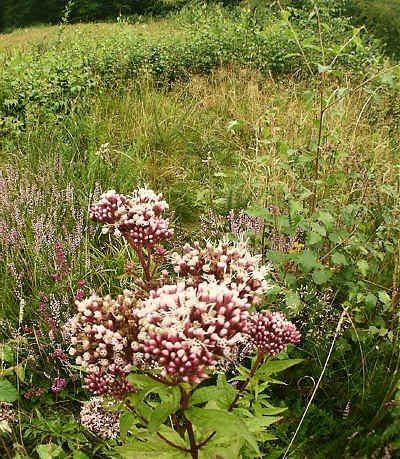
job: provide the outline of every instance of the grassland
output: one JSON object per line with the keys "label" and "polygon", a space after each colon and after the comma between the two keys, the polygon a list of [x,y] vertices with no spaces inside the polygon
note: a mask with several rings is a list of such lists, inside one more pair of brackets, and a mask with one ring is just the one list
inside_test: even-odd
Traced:
{"label": "grassland", "polygon": [[[291,350],[291,356],[307,359],[301,369],[287,373],[288,387],[271,391],[271,399],[289,407],[288,416],[273,430],[278,439],[263,450],[266,457],[282,457],[305,408],[307,400],[327,358],[332,340],[338,338],[327,372],[293,448],[291,457],[340,457],[365,457],[399,451],[397,400],[398,371],[399,239],[399,136],[398,75],[389,62],[365,63],[365,77],[350,67],[358,59],[363,60],[368,45],[355,56],[350,53],[337,68],[304,77],[304,69],[281,74],[276,67],[256,69],[243,61],[219,57],[202,72],[196,64],[169,78],[175,61],[165,64],[167,78],[148,64],[133,75],[126,71],[124,56],[108,53],[107,44],[126,43],[146,42],[163,44],[163,60],[168,58],[168,43],[183,43],[188,35],[188,22],[174,17],[137,24],[85,24],[49,27],[40,26],[0,36],[0,48],[4,55],[3,75],[16,75],[36,60],[68,55],[81,48],[89,52],[97,41],[104,50],[85,69],[81,92],[67,92],[77,84],[51,73],[31,86],[43,89],[43,94],[31,94],[27,78],[7,95],[4,82],[1,102],[6,106],[0,148],[2,206],[0,212],[0,289],[3,375],[18,387],[18,421],[10,434],[1,434],[4,453],[10,457],[37,457],[38,444],[55,445],[71,455],[80,450],[91,457],[111,457],[114,443],[100,440],[79,425],[78,414],[81,404],[88,398],[73,367],[53,362],[54,349],[67,349],[59,328],[51,340],[41,304],[60,325],[74,312],[73,300],[81,282],[100,293],[115,293],[125,287],[124,264],[135,260],[125,244],[113,245],[88,219],[88,206],[101,192],[111,188],[125,193],[144,183],[163,193],[173,212],[179,241],[207,236],[198,219],[210,210],[225,216],[231,210],[280,208],[283,218],[266,219],[267,242],[256,240],[255,248],[260,251],[278,237],[296,236],[298,244],[295,254],[269,254],[277,267],[277,291],[264,301],[268,307],[283,309],[301,329],[304,339],[298,350]],[[56,244],[62,245],[68,267],[61,282],[51,276],[57,273]],[[294,257],[306,252],[326,261],[314,269]],[[67,388],[56,396],[49,389],[52,379],[60,375],[68,380]],[[45,395],[27,400],[23,397],[33,386],[46,388]],[[226,33],[226,22],[218,22],[210,12],[210,31],[218,25]],[[336,329],[344,307],[348,313],[340,330]],[[43,85],[53,78],[62,92],[53,92],[53,86]],[[53,110],[53,102],[65,98],[67,103]],[[41,338],[23,328],[41,330]],[[83,87],[92,77],[96,85]],[[286,211],[293,221],[285,222]],[[332,271],[328,278],[317,276]],[[322,300],[328,291],[330,301]]]}

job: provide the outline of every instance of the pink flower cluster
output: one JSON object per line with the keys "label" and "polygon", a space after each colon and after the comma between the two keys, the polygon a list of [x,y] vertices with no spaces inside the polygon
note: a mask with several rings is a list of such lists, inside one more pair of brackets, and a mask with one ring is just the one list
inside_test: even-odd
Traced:
{"label": "pink flower cluster", "polygon": [[269,268],[261,265],[261,256],[257,255],[252,255],[249,251],[247,245],[244,241],[233,243],[225,241],[221,241],[217,246],[207,243],[206,247],[202,248],[199,242],[195,242],[193,247],[187,244],[184,247],[184,254],[181,255],[176,252],[172,254],[171,259],[175,272],[182,277],[188,278],[191,285],[196,286],[203,282],[218,282],[238,292],[240,298],[245,298],[249,301],[255,303],[260,302],[260,296],[264,294],[270,287],[265,278],[269,272]]}
{"label": "pink flower cluster", "polygon": [[133,314],[136,302],[131,291],[126,290],[116,301],[108,297],[102,298],[94,295],[80,302],[76,302],[79,313],[73,317],[68,323],[71,335],[71,347],[69,353],[76,356],[76,363],[83,366],[87,372],[87,376],[85,380],[85,387],[97,395],[111,394],[118,396],[131,391],[132,387],[125,378],[129,374],[131,367],[126,355],[126,349],[129,349],[129,339],[135,338],[136,319]]}
{"label": "pink flower cluster", "polygon": [[110,438],[114,439],[119,436],[120,426],[120,418],[121,412],[112,408],[114,404],[111,400],[107,402],[101,397],[94,397],[82,408],[80,414],[81,420],[81,424],[92,432],[104,438]]}
{"label": "pink flower cluster", "polygon": [[5,422],[7,423],[12,422],[16,422],[17,420],[16,415],[13,409],[13,405],[11,403],[5,402],[0,402],[0,422]]}
{"label": "pink flower cluster", "polygon": [[113,190],[108,191],[102,195],[100,201],[93,204],[90,211],[90,218],[105,225],[103,233],[112,233],[118,236],[123,235],[133,247],[138,248],[144,247],[149,248],[163,240],[169,238],[173,235],[173,229],[169,228],[169,219],[162,218],[162,213],[169,208],[167,202],[162,199],[162,194],[156,194],[153,190],[146,188],[141,188],[134,191],[131,196],[125,196],[117,193]]}
{"label": "pink flower cluster", "polygon": [[202,283],[196,288],[188,286],[183,281],[175,285],[170,285],[162,287],[151,293],[150,297],[137,312],[141,329],[137,341],[132,348],[134,352],[142,353],[145,361],[149,361],[162,368],[162,375],[176,382],[183,381],[193,383],[198,383],[207,376],[205,372],[206,368],[214,368],[220,359],[228,359],[235,355],[239,343],[243,341],[243,333],[246,329],[249,304],[245,299],[240,298],[236,290],[230,290],[226,286],[213,283]]}
{"label": "pink flower cluster", "polygon": [[31,388],[24,394],[24,398],[28,400],[33,396],[35,396],[40,397],[46,390],[43,388],[33,389],[35,388]]}
{"label": "pink flower cluster", "polygon": [[65,379],[63,378],[55,378],[53,381],[51,388],[52,392],[57,393],[59,393],[66,385],[67,384]]}
{"label": "pink flower cluster", "polygon": [[253,345],[260,351],[271,355],[275,355],[285,350],[288,343],[295,344],[300,342],[300,334],[293,323],[285,319],[284,315],[280,312],[268,313],[261,313],[257,312],[250,315],[247,330],[248,338]]}

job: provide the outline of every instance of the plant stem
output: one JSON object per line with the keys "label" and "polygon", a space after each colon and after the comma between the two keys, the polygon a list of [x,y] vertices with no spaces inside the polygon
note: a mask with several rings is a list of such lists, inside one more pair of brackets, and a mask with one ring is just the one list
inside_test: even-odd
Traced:
{"label": "plant stem", "polygon": [[182,414],[186,427],[189,439],[190,445],[190,452],[193,459],[198,459],[198,455],[199,447],[196,443],[192,424],[186,417],[184,412],[187,408],[191,393],[186,393],[184,389],[180,386],[179,386],[181,393],[181,404]]}
{"label": "plant stem", "polygon": [[[161,433],[157,432],[157,436],[167,443],[170,446],[185,452],[190,452],[192,451],[188,449],[180,446],[172,442],[162,435]],[[140,419],[146,424],[149,424],[149,421],[145,418],[139,414],[137,412],[135,408],[127,401],[124,402],[125,406]]]}
{"label": "plant stem", "polygon": [[[236,395],[234,399],[228,409],[228,412],[231,412],[235,406],[239,398],[245,389],[257,370],[264,358],[265,354],[260,351],[258,351],[257,358],[254,365],[251,370],[248,377]],[[202,442],[198,445],[198,449],[199,449],[209,442],[215,435],[217,431],[214,431]]]}
{"label": "plant stem", "polygon": [[255,363],[250,372],[246,380],[237,393],[229,408],[228,407],[228,412],[232,411],[241,395],[249,383],[252,378],[254,377],[255,373],[262,362],[264,358],[265,354],[259,350],[257,356]]}

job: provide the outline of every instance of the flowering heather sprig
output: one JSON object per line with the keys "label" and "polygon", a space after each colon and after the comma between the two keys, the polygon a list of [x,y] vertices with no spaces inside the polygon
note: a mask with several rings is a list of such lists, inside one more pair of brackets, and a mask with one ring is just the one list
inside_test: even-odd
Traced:
{"label": "flowering heather sprig", "polygon": [[249,251],[245,241],[240,241],[236,243],[221,241],[216,247],[209,242],[204,249],[201,247],[199,242],[195,242],[192,248],[188,243],[184,247],[184,254],[173,253],[171,259],[175,272],[181,276],[188,278],[191,285],[196,286],[205,281],[210,282],[218,282],[238,292],[240,298],[245,298],[249,301],[255,303],[260,302],[260,297],[271,287],[265,279],[270,270],[267,266],[260,265],[261,261],[261,255],[252,255]]}
{"label": "flowering heather sprig", "polygon": [[104,224],[103,232],[118,235],[123,235],[134,248],[139,249],[143,247],[148,248],[159,242],[172,236],[174,230],[169,228],[169,219],[165,219],[161,216],[163,212],[169,208],[168,204],[162,198],[162,194],[156,194],[153,190],[145,188],[141,188],[134,191],[131,196],[125,196],[117,193],[113,190],[108,191],[102,195],[100,200],[92,205],[89,215],[92,220]]}
{"label": "flowering heather sprig", "polygon": [[121,412],[114,409],[109,409],[115,404],[111,401],[106,402],[102,397],[93,397],[81,410],[80,414],[81,420],[81,424],[92,432],[101,437],[114,439],[119,436],[120,428],[120,420]]}
{"label": "flowering heather sprig", "polygon": [[52,353],[52,357],[61,360],[66,361],[68,360],[68,356],[66,355],[62,349],[57,349]]}
{"label": "flowering heather sprig", "polygon": [[257,312],[250,315],[248,322],[248,327],[247,332],[250,342],[261,352],[265,354],[269,354],[273,356],[285,350],[288,344],[296,344],[300,342],[301,335],[300,334],[293,323],[285,319],[284,315],[280,312],[264,313]]}
{"label": "flowering heather sprig", "polygon": [[126,381],[126,376],[130,373],[131,365],[126,356],[130,354],[129,339],[136,339],[137,329],[136,318],[133,314],[136,302],[132,292],[126,290],[115,301],[108,296],[104,298],[93,295],[87,299],[77,303],[78,314],[73,317],[67,324],[71,336],[70,340],[72,345],[69,353],[76,356],[76,363],[83,366],[88,373],[85,382],[85,387],[97,395],[112,394],[116,396],[121,396],[125,393],[132,391],[132,385]]}
{"label": "flowering heather sprig", "polygon": [[51,388],[52,392],[57,393],[59,393],[62,389],[62,388],[66,386],[66,380],[63,378],[55,378],[53,381]]}
{"label": "flowering heather sprig", "polygon": [[35,396],[40,397],[46,390],[43,388],[33,389],[35,388],[31,388],[24,394],[24,398],[28,400],[33,396]]}
{"label": "flowering heather sprig", "polygon": [[132,350],[136,353],[142,353],[145,361],[152,362],[157,366],[162,368],[162,375],[176,382],[184,381],[197,384],[207,376],[204,370],[214,368],[221,359],[228,359],[237,354],[237,345],[243,341],[243,333],[246,328],[249,305],[247,301],[239,297],[237,291],[228,289],[225,285],[202,283],[196,288],[181,282],[176,285],[167,285],[152,292],[150,297],[137,312],[141,329],[136,343],[132,344]]}

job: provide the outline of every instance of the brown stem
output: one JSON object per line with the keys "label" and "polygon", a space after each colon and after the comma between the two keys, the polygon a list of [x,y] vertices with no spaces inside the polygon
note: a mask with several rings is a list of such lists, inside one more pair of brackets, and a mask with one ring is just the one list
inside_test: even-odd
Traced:
{"label": "brown stem", "polygon": [[[254,365],[251,370],[249,375],[245,382],[240,389],[236,395],[229,408],[228,407],[228,412],[231,412],[235,406],[240,396],[243,392],[254,375],[264,358],[265,354],[260,351],[258,351],[257,358]],[[197,446],[198,448],[199,449],[209,442],[215,435],[217,431],[214,431],[202,442]]]}
{"label": "brown stem", "polygon": [[127,241],[137,254],[139,258],[140,263],[142,266],[145,277],[148,282],[150,281],[152,277],[151,277],[149,269],[150,260],[150,256],[149,254],[149,258],[146,262],[145,257],[141,246],[138,247],[133,241],[131,237],[126,235],[125,237]]}
{"label": "brown stem", "polygon": [[246,380],[237,393],[229,408],[228,407],[228,412],[231,412],[235,406],[239,398],[247,386],[248,384],[255,374],[255,373],[262,362],[265,354],[261,351],[259,349],[255,363],[250,372]]}
{"label": "brown stem", "polygon": [[164,384],[168,386],[176,386],[176,384],[170,381],[169,381],[161,376],[152,374],[152,373],[145,371],[143,371],[144,374],[152,379],[156,381]]}
{"label": "brown stem", "polygon": [[193,459],[198,459],[198,452],[199,448],[196,444],[192,423],[186,418],[184,411],[187,409],[191,393],[186,393],[182,386],[179,386],[181,393],[181,403],[182,415],[184,420],[188,435],[190,444],[190,452]]}
{"label": "brown stem", "polygon": [[[192,451],[188,449],[180,446],[172,442],[162,435],[161,433],[157,432],[157,436],[167,443],[170,446],[176,449],[178,449],[185,452],[190,452]],[[149,421],[138,413],[137,412],[135,408],[128,402],[130,401],[125,401],[125,406],[138,417],[147,425],[149,424]]]}
{"label": "brown stem", "polygon": [[311,209],[311,215],[314,213],[317,199],[317,182],[319,174],[319,163],[321,152],[322,131],[323,127],[323,122],[325,111],[323,104],[323,89],[321,86],[320,97],[320,107],[319,128],[317,146],[316,156],[315,161],[314,180],[313,195]]}

